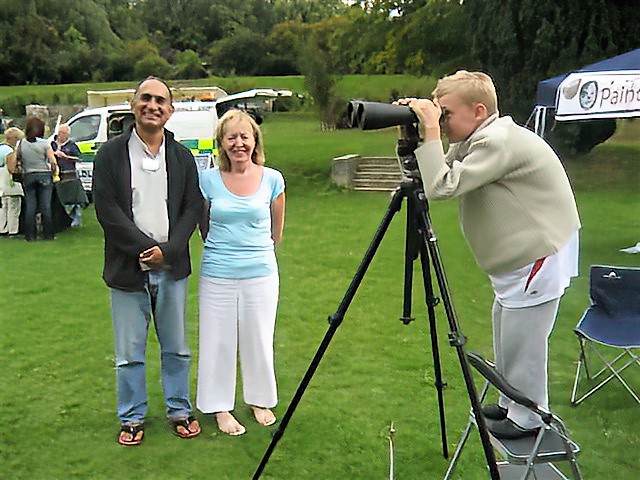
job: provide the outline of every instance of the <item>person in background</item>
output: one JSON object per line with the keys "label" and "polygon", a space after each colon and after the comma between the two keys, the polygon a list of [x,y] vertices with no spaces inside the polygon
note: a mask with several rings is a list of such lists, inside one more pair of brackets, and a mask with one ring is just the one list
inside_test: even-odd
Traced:
{"label": "person in background", "polygon": [[0,235],[7,235],[11,237],[17,237],[19,230],[19,224],[23,191],[22,184],[13,180],[12,176],[7,169],[7,161],[10,156],[16,156],[15,148],[24,135],[22,131],[14,126],[5,131],[5,143],[0,144]]}
{"label": "person in background", "polygon": [[44,138],[45,122],[38,117],[32,116],[26,120],[25,137],[17,146],[17,154],[20,158],[24,171],[23,187],[25,198],[24,232],[26,241],[35,241],[37,236],[36,214],[39,210],[41,216],[44,240],[54,240],[54,229],[51,204],[53,189],[53,173],[58,165],[49,142]]}
{"label": "person in background", "polygon": [[71,227],[78,227],[82,226],[82,209],[89,203],[81,183],[77,176],[76,167],[76,163],[81,161],[81,154],[79,149],[75,143],[70,138],[70,129],[68,125],[63,124],[59,126],[56,138],[51,144],[54,154],[57,159],[60,176],[60,182],[56,185],[58,197],[64,206],[67,213],[72,219]]}
{"label": "person in background", "polygon": [[110,289],[111,313],[115,338],[115,364],[117,387],[117,413],[121,424],[117,442],[125,446],[139,445],[143,439],[147,402],[145,356],[149,324],[153,320],[161,351],[161,374],[167,417],[174,433],[181,438],[191,438],[200,434],[201,428],[192,411],[189,395],[189,374],[191,355],[187,340],[186,321],[187,278],[191,272],[189,240],[201,215],[203,200],[199,189],[196,165],[191,152],[180,144],[164,126],[174,111],[171,91],[165,82],[155,77],[148,77],[139,84],[130,103],[135,120],[133,128],[105,143],[96,154],[93,179],[93,195],[97,218],[103,228],[105,241],[103,278]]}
{"label": "person in background", "polygon": [[[482,72],[461,71],[440,79],[433,94],[434,99],[402,99],[416,114],[421,124],[424,142],[415,151],[426,195],[430,199],[458,198],[461,228],[479,266],[488,274],[495,295],[492,312],[495,366],[511,384],[544,408],[548,408],[548,340],[555,322],[560,300],[572,277],[578,275],[578,233],[580,222],[573,193],[563,165],[551,147],[533,132],[516,124],[509,116],[499,117],[496,91],[492,79]],[[510,439],[534,435],[541,426],[541,418],[502,395],[498,403],[483,406],[482,411],[493,436]],[[450,142],[446,155],[441,140],[441,127]]]}
{"label": "person in background", "polygon": [[201,189],[205,197],[205,211],[200,226],[204,244],[199,284],[200,333],[199,338],[199,362],[196,407],[204,413],[215,413],[218,427],[223,433],[234,436],[243,434],[247,429],[231,414],[235,404],[237,355],[239,351],[242,372],[244,401],[251,407],[255,420],[262,426],[272,425],[277,420],[271,409],[277,404],[277,396],[273,344],[279,289],[279,280],[275,249],[282,239],[285,209],[284,179],[279,171],[264,166],[264,151],[261,131],[251,116],[238,110],[230,110],[221,117],[216,132],[216,140],[221,149],[218,167],[201,173]]}

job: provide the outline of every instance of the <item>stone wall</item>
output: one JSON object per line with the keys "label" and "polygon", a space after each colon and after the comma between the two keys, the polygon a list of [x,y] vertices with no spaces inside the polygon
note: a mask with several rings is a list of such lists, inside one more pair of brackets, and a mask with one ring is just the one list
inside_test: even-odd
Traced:
{"label": "stone wall", "polygon": [[334,158],[332,163],[331,174],[332,181],[338,186],[348,188],[353,188],[353,179],[359,163],[362,157],[356,154],[350,154]]}

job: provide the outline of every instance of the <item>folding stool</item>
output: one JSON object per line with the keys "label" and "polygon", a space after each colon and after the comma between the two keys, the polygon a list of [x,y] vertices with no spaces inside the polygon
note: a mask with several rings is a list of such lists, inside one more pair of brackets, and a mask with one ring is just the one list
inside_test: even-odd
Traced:
{"label": "folding stool", "polygon": [[[491,420],[484,418],[489,430],[490,440],[493,448],[505,459],[497,463],[500,480],[567,480],[571,477],[565,476],[554,463],[562,461],[569,462],[573,480],[582,480],[576,457],[581,452],[578,444],[570,439],[562,420],[550,411],[541,407],[510,385],[502,375],[496,370],[494,365],[475,353],[467,353],[469,363],[485,377],[486,381],[481,394],[481,402],[491,385],[515,402],[525,407],[540,416],[543,425],[536,435],[517,439],[499,439],[490,434]],[[469,420],[452,458],[444,480],[450,479],[472,429],[476,422],[472,411]]]}

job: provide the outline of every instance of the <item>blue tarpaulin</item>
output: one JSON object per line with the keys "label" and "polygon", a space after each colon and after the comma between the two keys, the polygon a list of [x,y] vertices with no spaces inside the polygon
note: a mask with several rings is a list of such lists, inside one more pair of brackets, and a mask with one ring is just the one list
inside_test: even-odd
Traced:
{"label": "blue tarpaulin", "polygon": [[580,72],[611,72],[629,70],[640,70],[640,48],[614,57],[609,58],[583,67],[574,71],[563,74],[547,79],[540,81],[538,84],[536,96],[536,105],[548,107],[556,107],[556,96],[557,90],[562,81],[571,73]]}

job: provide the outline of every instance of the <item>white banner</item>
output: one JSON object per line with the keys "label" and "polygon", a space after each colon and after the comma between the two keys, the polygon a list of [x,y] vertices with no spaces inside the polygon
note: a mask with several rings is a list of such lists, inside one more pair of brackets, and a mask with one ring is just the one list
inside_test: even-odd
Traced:
{"label": "white banner", "polygon": [[560,121],[587,119],[615,118],[640,116],[640,69],[631,71],[572,73],[559,85],[557,97],[556,119]]}

